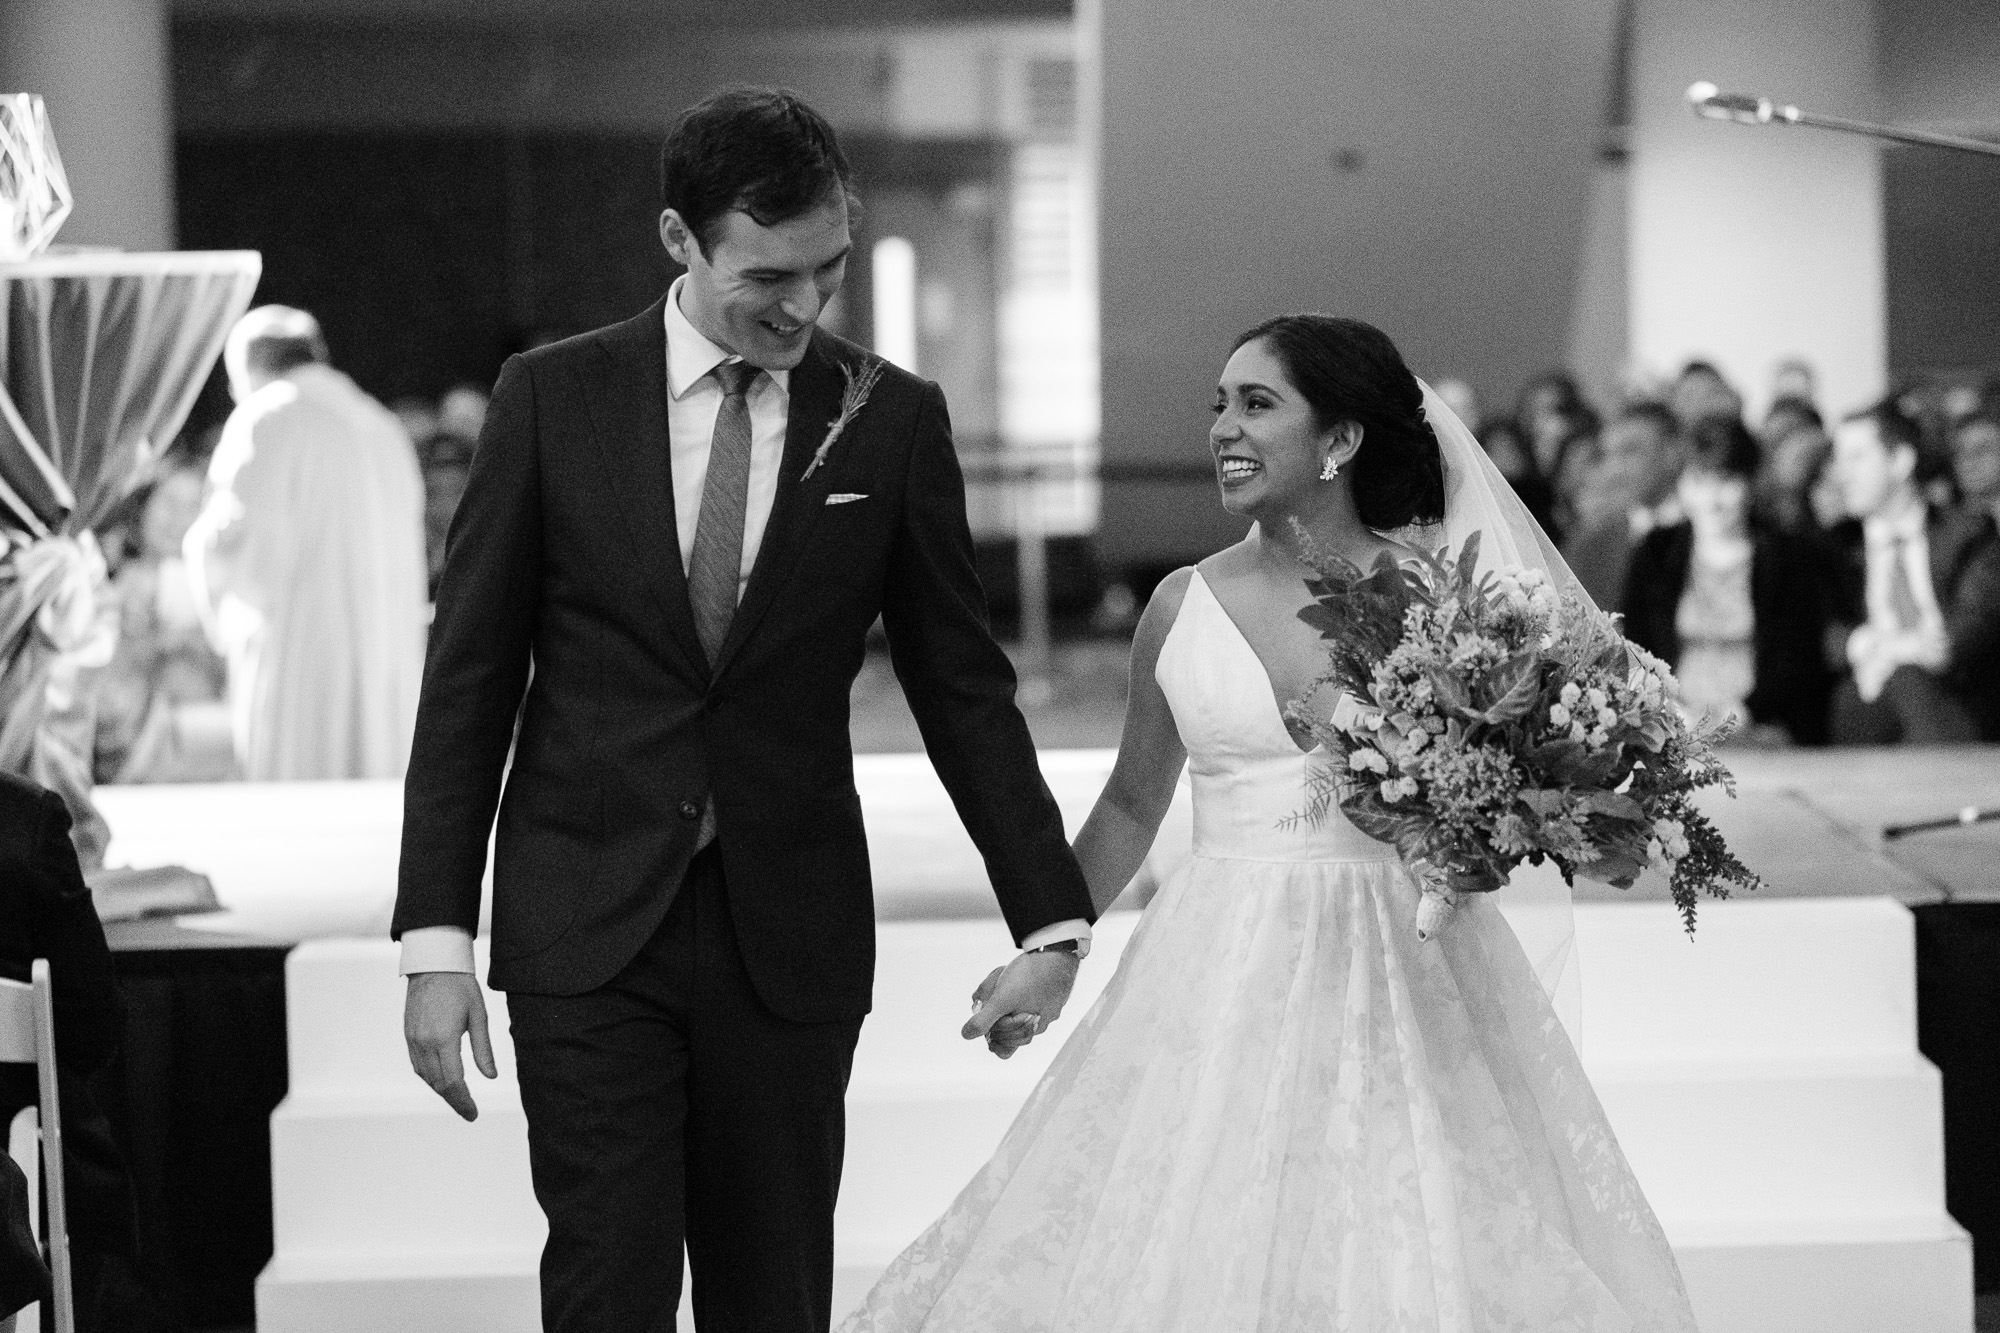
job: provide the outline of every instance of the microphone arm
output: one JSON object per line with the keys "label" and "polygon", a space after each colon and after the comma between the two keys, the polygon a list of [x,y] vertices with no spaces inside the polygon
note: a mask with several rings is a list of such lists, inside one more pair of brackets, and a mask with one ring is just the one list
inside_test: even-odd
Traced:
{"label": "microphone arm", "polygon": [[1884,826],[1881,835],[1884,841],[1894,841],[1914,834],[2000,821],[2000,807],[1983,809],[1967,805],[1954,816]]}
{"label": "microphone arm", "polygon": [[1695,114],[1703,118],[1752,125],[1805,126],[1907,144],[1948,149],[2000,159],[2000,143],[1928,131],[1902,129],[1801,110],[1798,106],[1775,104],[1770,98],[1721,92],[1713,82],[1701,81],[1689,86],[1686,96]]}

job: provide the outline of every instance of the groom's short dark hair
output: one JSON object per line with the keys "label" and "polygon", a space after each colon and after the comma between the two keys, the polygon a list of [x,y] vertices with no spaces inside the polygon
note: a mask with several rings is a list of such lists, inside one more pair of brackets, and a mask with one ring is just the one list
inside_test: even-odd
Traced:
{"label": "groom's short dark hair", "polygon": [[662,208],[677,210],[706,256],[724,215],[741,210],[763,226],[771,226],[813,210],[835,189],[850,190],[851,171],[830,124],[798,95],[782,88],[737,87],[718,91],[682,113],[670,131],[661,153]]}

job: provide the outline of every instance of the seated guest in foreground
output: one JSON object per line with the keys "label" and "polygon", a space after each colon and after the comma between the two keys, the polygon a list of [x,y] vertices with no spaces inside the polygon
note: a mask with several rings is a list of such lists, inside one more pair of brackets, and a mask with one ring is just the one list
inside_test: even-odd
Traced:
{"label": "seated guest in foreground", "polygon": [[[71,820],[61,798],[24,779],[0,771],[0,976],[26,982],[36,958],[49,960],[54,993],[57,1054],[74,1289],[81,1333],[135,1333],[171,1327],[140,1275],[137,1227],[129,1175],[90,1080],[104,1070],[118,1049],[125,1014],[106,940],[69,836]],[[0,1065],[0,1129],[38,1099],[36,1070],[32,1065]]]}
{"label": "seated guest in foreground", "polygon": [[1940,509],[1926,501],[1920,428],[1890,400],[1846,421],[1836,435],[1834,464],[1851,518],[1833,531],[1845,618],[1855,624],[1845,643],[1852,674],[1835,693],[1832,739],[1847,744],[1948,744],[2000,738],[2000,543],[1990,514]]}
{"label": "seated guest in foreground", "polygon": [[1770,729],[1799,744],[1825,744],[1832,678],[1822,652],[1827,619],[1824,579],[1811,542],[1754,518],[1749,501],[1759,458],[1758,444],[1739,421],[1709,417],[1693,431],[1691,457],[1676,489],[1684,519],[1654,529],[1640,539],[1631,559],[1622,608],[1627,635],[1674,666],[1689,707],[1697,713],[1737,716],[1760,731]]}
{"label": "seated guest in foreground", "polygon": [[1579,527],[1563,539],[1562,554],[1592,599],[1602,608],[1622,605],[1630,556],[1637,542],[1655,528],[1682,520],[1674,488],[1687,452],[1680,421],[1664,404],[1640,401],[1622,410],[1603,435],[1601,462],[1592,475],[1585,495],[1579,498]]}
{"label": "seated guest in foreground", "polygon": [[427,604],[423,482],[413,447],[395,416],[330,365],[317,321],[303,311],[270,305],[249,312],[230,333],[223,357],[236,404],[210,465],[211,498],[185,540],[188,567],[203,621],[228,660],[229,692],[242,775],[254,781],[401,777],[407,764],[424,658]]}

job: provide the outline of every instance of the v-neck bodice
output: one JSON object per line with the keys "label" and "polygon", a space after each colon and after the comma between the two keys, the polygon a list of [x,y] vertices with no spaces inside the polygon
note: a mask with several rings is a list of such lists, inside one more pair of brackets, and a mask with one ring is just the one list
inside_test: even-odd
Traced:
{"label": "v-neck bodice", "polygon": [[1316,825],[1302,817],[1310,804],[1309,777],[1330,759],[1321,751],[1301,752],[1285,725],[1262,662],[1197,570],[1192,576],[1174,625],[1162,646],[1154,674],[1169,703],[1188,756],[1193,795],[1196,855],[1224,858],[1275,861],[1374,861],[1395,859],[1394,849],[1363,834],[1334,808]]}

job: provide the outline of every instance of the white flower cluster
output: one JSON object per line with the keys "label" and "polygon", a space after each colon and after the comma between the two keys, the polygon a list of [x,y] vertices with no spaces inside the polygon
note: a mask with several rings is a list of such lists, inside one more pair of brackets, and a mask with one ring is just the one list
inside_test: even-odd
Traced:
{"label": "white flower cluster", "polygon": [[1627,643],[1629,654],[1633,661],[1627,675],[1626,686],[1645,706],[1656,709],[1678,697],[1678,685],[1668,665],[1661,659],[1635,644]]}
{"label": "white flower cluster", "polygon": [[1564,683],[1559,693],[1558,701],[1549,707],[1550,723],[1559,728],[1568,728],[1570,737],[1596,747],[1606,745],[1610,736],[1610,729],[1618,724],[1620,715],[1605,690],[1595,686],[1581,687],[1574,680]]}
{"label": "white flower cluster", "polygon": [[1561,600],[1547,576],[1541,569],[1528,568],[1517,571],[1502,571],[1494,576],[1496,586],[1510,609],[1552,618],[1561,608]]}
{"label": "white flower cluster", "polygon": [[1348,755],[1348,765],[1351,771],[1362,774],[1371,773],[1386,775],[1389,771],[1388,761],[1381,752],[1371,747],[1362,747],[1354,750]]}
{"label": "white flower cluster", "polygon": [[1686,855],[1689,849],[1684,826],[1679,820],[1661,819],[1653,822],[1653,835],[1648,841],[1646,852],[1649,861],[1663,865],[1670,869],[1673,864]]}
{"label": "white flower cluster", "polygon": [[1407,774],[1399,777],[1391,775],[1391,764],[1382,752],[1372,747],[1364,746],[1351,751],[1347,759],[1349,771],[1359,775],[1375,774],[1381,777],[1378,789],[1383,800],[1390,803],[1415,796],[1419,790],[1418,780]]}

